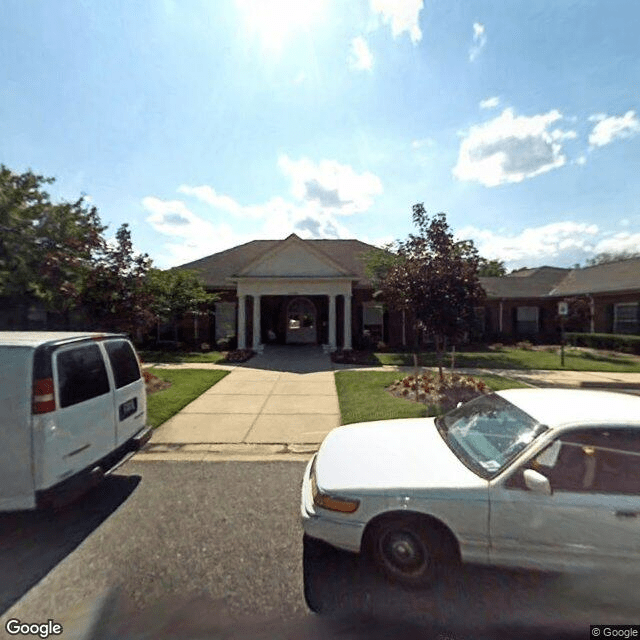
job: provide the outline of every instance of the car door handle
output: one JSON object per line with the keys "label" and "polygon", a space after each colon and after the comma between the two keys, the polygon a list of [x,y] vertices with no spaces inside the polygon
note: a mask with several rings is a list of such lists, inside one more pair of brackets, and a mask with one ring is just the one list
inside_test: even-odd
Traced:
{"label": "car door handle", "polygon": [[621,518],[634,518],[639,517],[640,513],[635,511],[616,511],[614,516]]}

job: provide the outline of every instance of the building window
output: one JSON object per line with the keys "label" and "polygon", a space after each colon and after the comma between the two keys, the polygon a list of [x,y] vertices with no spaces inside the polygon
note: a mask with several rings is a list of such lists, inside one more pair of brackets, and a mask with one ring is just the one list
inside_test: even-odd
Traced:
{"label": "building window", "polygon": [[637,333],[639,328],[638,315],[638,302],[633,302],[631,303],[619,303],[614,305],[614,333],[624,333],[628,334]]}
{"label": "building window", "polygon": [[219,340],[225,340],[234,337],[236,334],[236,318],[235,314],[236,310],[236,302],[217,302],[215,305],[215,314],[216,342]]}
{"label": "building window", "polygon": [[363,305],[363,336],[372,342],[377,344],[383,340],[383,322],[384,314],[383,305],[371,302],[365,302]]}
{"label": "building window", "polygon": [[517,307],[517,324],[516,329],[518,334],[534,334],[538,333],[539,327],[539,311],[538,307]]}

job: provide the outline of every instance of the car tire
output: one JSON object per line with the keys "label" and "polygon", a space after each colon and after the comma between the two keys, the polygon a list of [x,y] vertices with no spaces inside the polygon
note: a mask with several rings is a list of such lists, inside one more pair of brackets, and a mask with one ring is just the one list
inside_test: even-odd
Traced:
{"label": "car tire", "polygon": [[367,550],[376,567],[390,580],[409,588],[423,588],[434,585],[442,575],[445,568],[455,563],[455,545],[447,534],[419,517],[409,516],[400,516],[392,518],[386,518],[374,524],[368,532],[366,542]]}

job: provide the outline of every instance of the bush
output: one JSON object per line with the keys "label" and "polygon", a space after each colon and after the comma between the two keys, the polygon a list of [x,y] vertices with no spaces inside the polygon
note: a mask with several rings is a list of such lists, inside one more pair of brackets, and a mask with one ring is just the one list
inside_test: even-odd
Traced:
{"label": "bush", "polygon": [[250,349],[238,349],[231,351],[227,352],[221,362],[226,363],[239,363],[244,362],[248,360],[255,355],[254,351]]}
{"label": "bush", "polygon": [[640,355],[640,336],[616,334],[590,333],[582,333],[572,332],[566,334],[566,339],[569,344],[576,346],[615,351],[632,354]]}
{"label": "bush", "polygon": [[527,340],[523,341],[521,341],[516,343],[516,348],[518,348],[524,350],[532,350],[533,346],[531,342]]}

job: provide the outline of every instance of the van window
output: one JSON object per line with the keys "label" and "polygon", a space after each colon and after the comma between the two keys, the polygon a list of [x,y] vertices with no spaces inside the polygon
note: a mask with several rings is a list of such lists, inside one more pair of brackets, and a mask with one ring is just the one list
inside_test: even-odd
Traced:
{"label": "van window", "polygon": [[118,389],[140,379],[140,371],[138,362],[134,352],[130,344],[125,341],[109,341],[105,343],[105,347],[108,354],[115,379],[115,384]]}
{"label": "van window", "polygon": [[60,404],[62,408],[82,402],[109,392],[109,384],[105,364],[98,345],[93,344],[63,351],[57,354],[57,370]]}

